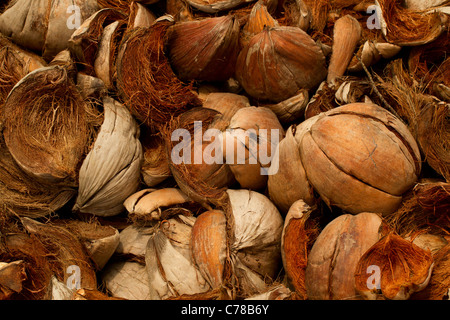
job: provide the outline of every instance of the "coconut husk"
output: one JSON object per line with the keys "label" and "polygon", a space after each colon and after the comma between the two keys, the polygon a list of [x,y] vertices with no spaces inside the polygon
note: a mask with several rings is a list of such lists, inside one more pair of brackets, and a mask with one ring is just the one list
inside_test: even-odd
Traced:
{"label": "coconut husk", "polygon": [[238,40],[239,42],[239,24],[236,18],[231,15],[219,17],[212,17],[199,20],[182,22],[177,22],[168,30],[167,51],[171,66],[181,81],[197,80],[212,81],[224,81],[230,78],[234,74],[236,61],[239,51]]}
{"label": "coconut husk", "polygon": [[154,22],[156,20],[156,16],[146,7],[142,4],[138,2],[133,1],[130,6],[130,12],[128,20],[128,28],[146,27],[150,27]]}
{"label": "coconut husk", "polygon": [[115,228],[111,226],[104,226],[97,222],[87,222],[79,220],[69,219],[53,219],[54,224],[65,228],[78,238],[81,243],[83,244],[87,251],[96,268],[96,271],[101,270],[106,264],[118,247],[120,238],[119,235],[119,231]]}
{"label": "coconut husk", "polygon": [[216,0],[207,2],[199,0],[185,0],[190,6],[203,12],[211,14],[215,13],[236,8],[241,5],[247,3],[255,1],[256,0]]}
{"label": "coconut husk", "polygon": [[266,187],[270,168],[277,145],[284,137],[285,133],[283,128],[277,117],[269,108],[261,107],[246,107],[240,109],[233,115],[227,128],[223,135],[223,144],[224,160],[228,165],[236,180],[243,189],[261,190]]}
{"label": "coconut husk", "polygon": [[450,279],[449,275],[450,265],[450,245],[448,244],[433,255],[434,265],[431,273],[431,277],[429,282],[427,286],[421,291],[412,294],[411,297],[412,300],[443,300],[448,299],[448,289],[450,285]]}
{"label": "coconut husk", "polygon": [[0,216],[5,217],[15,216],[36,218],[54,215],[56,211],[64,206],[76,193],[75,189],[67,187],[63,187],[42,183],[32,178],[23,171],[17,164],[7,148],[2,134],[0,144],[0,192],[2,196],[0,199],[0,204],[2,211]]}
{"label": "coconut husk", "polygon": [[[222,143],[219,141],[203,141],[203,135],[207,129],[217,129],[218,132],[223,131],[228,123],[221,118],[221,114],[217,111],[205,108],[194,108],[173,119],[164,129],[162,133],[166,144],[166,148],[169,160],[169,164],[172,174],[180,189],[191,199],[202,204],[206,204],[210,201],[215,201],[223,196],[223,191],[230,185],[235,182],[234,177],[230,170],[229,166],[220,161],[206,162],[203,156],[207,147],[215,146],[222,152]],[[190,134],[189,141],[184,141],[184,137],[172,136],[177,129],[187,130]],[[194,130],[199,123],[201,123],[201,132],[197,127],[197,135],[199,136],[194,137]],[[221,156],[223,153],[219,153],[214,156]],[[182,157],[180,151],[184,151]]]}
{"label": "coconut husk", "polygon": [[258,100],[277,103],[293,96],[301,89],[309,90],[319,85],[322,80],[326,77],[327,71],[325,64],[325,58],[320,48],[307,33],[296,27],[281,27],[266,28],[261,32],[251,38],[250,42],[242,49],[238,57],[236,68],[236,78],[250,96]]}
{"label": "coconut husk", "polygon": [[[100,54],[99,47],[105,45],[101,40],[104,33],[104,29],[109,25],[114,22],[126,19],[126,16],[120,12],[113,9],[101,9],[91,15],[88,19],[84,20],[82,24],[71,36],[68,42],[68,46],[84,73],[91,75],[95,75],[95,71],[94,68],[97,55]],[[113,53],[106,54],[102,51],[101,55],[109,58],[113,57]],[[116,47],[113,43],[112,48]],[[103,47],[102,50],[106,50]]]}
{"label": "coconut husk", "polygon": [[281,241],[281,250],[283,265],[288,280],[294,289],[299,299],[307,300],[307,295],[305,281],[305,276],[308,258],[309,253],[320,232],[317,221],[310,215],[318,208],[315,206],[311,207],[302,200],[297,200],[290,208],[285,219]]}
{"label": "coconut husk", "polygon": [[253,5],[251,11],[245,24],[242,28],[240,35],[240,44],[243,48],[250,40],[253,36],[260,32],[264,30],[265,27],[278,27],[279,25],[278,21],[272,17],[268,10],[267,5],[262,0],[258,1]]}
{"label": "coconut husk", "polygon": [[[434,263],[431,253],[420,248],[411,242],[391,232],[382,238],[366,251],[359,261],[355,271],[355,286],[357,291],[367,299],[377,299],[377,295],[382,294],[386,299],[403,300],[408,299],[412,293],[422,290],[426,287],[430,279]],[[371,265],[379,267],[378,280],[373,288],[369,288],[368,283],[373,279],[369,279],[371,273],[367,271]]]}
{"label": "coconut husk", "polygon": [[145,256],[146,267],[149,278],[149,286],[152,299],[166,299],[183,295],[200,294],[209,290],[210,286],[196,267],[193,261],[193,257],[190,249],[191,235],[196,218],[187,216],[181,214],[161,223],[149,240],[147,244],[147,248]]}
{"label": "coconut husk", "polygon": [[86,147],[91,137],[90,117],[87,111],[90,105],[83,100],[70,74],[70,68],[56,65],[38,69],[24,77],[11,91],[2,109],[3,132],[6,145],[14,159],[22,169],[33,177],[47,183],[57,183],[67,186],[77,186],[79,165],[86,151]]}
{"label": "coconut husk", "polygon": [[433,234],[444,236],[448,235],[450,231],[450,219],[446,213],[450,210],[449,200],[450,194],[450,183],[430,181],[419,181],[410,192],[406,194],[400,208],[386,219],[391,224],[396,233],[401,236],[405,237],[421,230],[428,230]]}
{"label": "coconut husk", "polygon": [[328,68],[327,81],[329,85],[334,86],[336,85],[336,78],[343,76],[353,56],[355,50],[361,38],[362,29],[358,21],[353,17],[349,15],[345,15],[336,21],[333,28],[333,43],[330,61]]}
{"label": "coconut husk", "polygon": [[[61,51],[67,48],[69,39],[76,29],[68,24],[72,22],[74,16],[79,15],[80,22],[85,20],[98,9],[97,1],[65,0],[56,2],[35,0],[21,0],[17,1],[10,1],[10,4],[0,17],[0,32],[9,37],[17,44],[33,51],[40,52],[46,61],[50,61]],[[67,11],[72,6],[76,6],[73,11]],[[74,13],[70,17],[68,13]]]}
{"label": "coconut husk", "polygon": [[14,44],[1,34],[0,35],[0,46],[1,44],[0,55],[0,108],[5,101],[9,93],[16,83],[20,81],[25,75],[37,69],[45,66],[46,62],[40,57],[30,52],[24,50]]}
{"label": "coconut husk", "polygon": [[168,156],[165,149],[165,144],[161,134],[152,134],[146,130],[146,127],[141,127],[141,142],[143,149],[143,162],[141,168],[141,172],[143,181],[147,187],[154,187],[164,181],[171,176]]}
{"label": "coconut husk", "polygon": [[101,274],[101,279],[104,286],[110,296],[114,298],[120,298],[130,300],[151,300],[148,278],[145,265],[140,262],[126,260],[122,261],[118,260],[107,264]]}
{"label": "coconut husk", "polygon": [[[228,123],[231,119],[238,110],[246,107],[250,107],[250,103],[248,98],[246,96],[233,93],[225,92],[212,92],[207,94],[203,101],[203,107],[206,108],[215,110],[221,113],[221,118]],[[200,97],[201,92],[198,96]]]}
{"label": "coconut husk", "polygon": [[19,260],[8,263],[0,262],[0,300],[4,300],[8,299],[13,295],[21,292],[23,288],[23,283],[26,279],[25,264],[23,260]]}
{"label": "coconut husk", "polygon": [[198,216],[192,230],[192,252],[195,262],[203,276],[208,282],[213,290],[224,286],[231,285],[231,292],[232,296],[244,298],[263,292],[269,287],[277,275],[281,263],[280,250],[280,245],[283,220],[275,206],[263,195],[254,191],[228,189],[227,192],[231,206],[230,215],[226,215],[223,210],[214,210],[205,212]]}
{"label": "coconut husk", "polygon": [[305,119],[308,119],[317,115],[321,113],[321,112],[325,112],[337,107],[339,106],[335,101],[334,97],[337,89],[327,83],[327,81],[323,81],[319,86],[314,95],[312,96],[304,110],[305,114]]}
{"label": "coconut husk", "polygon": [[390,59],[397,55],[401,50],[402,47],[397,45],[386,42],[379,42],[375,40],[366,40],[363,45],[361,45],[356,53],[356,56],[352,58],[348,67],[347,70],[351,72],[360,72],[364,70],[362,64],[368,67],[372,66],[382,59]]}
{"label": "coconut husk", "polygon": [[310,26],[311,20],[311,12],[309,8],[303,0],[285,0],[282,5],[284,9],[284,17],[277,19],[283,25],[296,26],[303,30],[303,31],[307,32]]}
{"label": "coconut husk", "polygon": [[69,270],[74,266],[79,267],[80,287],[91,289],[97,289],[96,273],[86,249],[79,239],[66,228],[49,223],[41,223],[29,218],[23,217],[21,221],[26,231],[35,237],[44,247],[46,251],[45,255],[50,267],[57,279],[66,284],[71,280],[71,274]]}
{"label": "coconut husk", "polygon": [[0,246],[0,260],[7,263],[19,260],[23,261],[24,265],[24,270],[26,277],[22,284],[22,289],[18,292],[14,292],[8,291],[9,299],[36,300],[47,299],[51,298],[51,294],[48,289],[53,273],[52,269],[46,256],[49,253],[44,246],[35,235],[18,232],[10,233],[3,236]]}
{"label": "coconut husk", "polygon": [[[389,0],[377,0],[376,3],[380,9],[377,12],[383,34],[388,42],[401,46],[411,46],[422,45],[431,42],[441,35],[444,31],[448,22],[448,18],[445,14],[437,12],[426,13],[409,9],[402,6],[402,1],[397,0],[393,1]],[[412,34],[410,30],[417,30]]]}
{"label": "coconut husk", "polygon": [[354,273],[357,267],[358,262],[365,252],[380,239],[380,232],[382,225],[382,220],[379,214],[364,212],[356,215],[341,215],[329,222],[322,230],[313,245],[308,258],[305,275],[305,281],[307,297],[312,300],[319,299],[324,300],[361,299],[356,291],[354,281]]}
{"label": "coconut husk", "polygon": [[309,93],[307,89],[301,90],[293,96],[287,99],[276,104],[262,104],[259,106],[267,108],[273,111],[276,115],[280,122],[284,125],[289,124],[293,122],[301,120],[304,116],[305,110],[309,102]]}
{"label": "coconut husk", "polygon": [[139,138],[139,128],[128,110],[121,104],[109,97],[105,97],[103,101],[104,113],[104,121],[92,148],[82,163],[79,174],[79,191],[73,210],[103,216],[111,216],[116,215],[124,211],[123,202],[126,198],[136,191],[140,183],[140,171],[142,159],[142,148]]}
{"label": "coconut husk", "polygon": [[[164,54],[164,46],[167,30],[173,23],[169,19],[161,18],[149,28],[137,28],[126,34],[121,45],[117,59],[117,84],[118,90],[125,104],[139,121],[153,128],[160,127],[168,123],[170,119],[193,107],[202,105],[200,101],[195,94],[190,91],[191,87],[184,84],[178,79],[172,70],[168,61]],[[136,55],[136,52],[147,52],[147,55]]]}
{"label": "coconut husk", "polygon": [[158,2],[160,0],[142,0],[138,1],[132,0],[97,0],[98,4],[101,8],[111,8],[120,11],[124,14],[129,15],[135,2],[140,5],[144,5],[151,4]]}
{"label": "coconut husk", "polygon": [[118,20],[106,26],[103,31],[98,48],[97,54],[93,64],[94,71],[96,76],[103,81],[107,88],[111,90],[115,89],[116,74],[115,65],[115,60],[117,56],[118,49],[121,38],[126,27],[126,21]]}

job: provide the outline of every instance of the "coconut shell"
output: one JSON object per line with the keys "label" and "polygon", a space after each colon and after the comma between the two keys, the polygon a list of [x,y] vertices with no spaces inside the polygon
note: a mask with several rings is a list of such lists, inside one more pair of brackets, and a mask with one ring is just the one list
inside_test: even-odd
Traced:
{"label": "coconut shell", "polygon": [[69,74],[71,68],[61,67],[56,65],[38,69],[30,73],[13,87],[1,111],[4,125],[4,133],[5,142],[11,154],[19,166],[30,175],[44,182],[58,183],[68,186],[76,186],[79,164],[83,157],[90,137],[90,118],[86,112],[87,104],[82,98]]}
{"label": "coconut shell", "polygon": [[253,37],[250,41],[241,51],[238,58],[236,68],[236,78],[248,94],[258,100],[268,100],[276,103],[287,99],[296,94],[298,90],[305,89],[309,90],[320,84],[327,74],[324,54],[308,34],[299,28],[293,27],[275,27],[266,29]]}
{"label": "coconut shell", "polygon": [[[336,108],[310,119],[308,123],[297,127],[296,138],[308,180],[324,201],[331,205],[335,205],[352,213],[357,213],[365,211],[388,214],[394,212],[400,205],[403,193],[413,186],[417,179],[420,172],[420,155],[416,142],[404,124],[387,111],[377,105],[356,103]],[[325,142],[328,136],[337,138],[332,143]],[[338,124],[341,118],[345,125]],[[398,161],[398,165],[392,165],[394,161]],[[315,169],[320,167],[328,169]],[[345,188],[346,192],[342,193]]]}
{"label": "coconut shell", "polygon": [[104,121],[93,147],[84,160],[79,173],[80,180],[79,191],[76,203],[72,210],[102,216],[109,216],[116,215],[124,211],[123,202],[126,198],[136,191],[140,183],[140,170],[142,159],[142,148],[139,138],[139,130],[135,121],[128,110],[121,104],[109,97],[104,97],[103,104],[105,112]]}
{"label": "coconut shell", "polygon": [[382,223],[381,217],[377,214],[364,212],[357,215],[351,215],[345,214],[338,217],[329,222],[321,232],[314,243],[308,258],[305,276],[305,281],[308,300],[328,300],[361,299],[358,295],[355,286],[354,274],[359,260],[367,250],[379,240],[379,230]]}
{"label": "coconut shell", "polygon": [[[9,37],[17,44],[33,51],[41,52],[43,57],[46,61],[50,61],[61,51],[68,47],[68,41],[76,28],[69,28],[69,22],[72,22],[73,16],[79,14],[80,23],[82,22],[99,9],[96,1],[80,1],[64,0],[56,2],[51,1],[29,0],[12,1],[9,7],[0,16],[0,32]],[[75,6],[80,12],[67,10],[72,6]]]}
{"label": "coconut shell", "polygon": [[169,29],[167,50],[171,65],[175,72],[182,81],[196,80],[213,81],[224,81],[231,77],[234,73],[235,65],[239,49],[238,45],[239,37],[239,22],[233,15],[226,15],[221,17],[206,18],[201,20],[195,21],[177,22]]}
{"label": "coconut shell", "polygon": [[[377,294],[381,294],[388,299],[403,300],[407,300],[412,293],[424,289],[429,282],[433,266],[433,259],[431,253],[422,249],[416,245],[409,241],[404,239],[397,235],[390,233],[378,241],[364,253],[357,265],[355,272],[355,285],[358,292],[368,299],[375,299]],[[379,289],[375,288],[373,289],[368,287],[370,273],[367,272],[369,266],[377,266],[379,269]]]}

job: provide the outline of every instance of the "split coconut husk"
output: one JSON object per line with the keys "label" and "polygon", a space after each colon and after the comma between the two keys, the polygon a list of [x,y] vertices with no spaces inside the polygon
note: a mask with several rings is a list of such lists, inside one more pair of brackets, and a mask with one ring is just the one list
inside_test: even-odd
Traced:
{"label": "split coconut husk", "polygon": [[143,149],[143,162],[141,168],[142,179],[147,187],[154,187],[161,183],[171,176],[171,171],[170,171],[168,155],[165,149],[165,144],[163,139],[160,134],[152,134],[146,131],[146,127],[141,127],[141,142]]}
{"label": "split coconut husk", "polygon": [[[410,241],[406,240],[396,234],[390,233],[378,241],[363,254],[358,263],[355,272],[355,286],[358,292],[366,299],[376,299],[378,294],[382,294],[386,299],[404,300],[408,299],[413,292],[419,291],[425,288],[429,282],[434,263],[431,253],[422,249]],[[370,274],[370,266],[376,266],[378,271],[378,279],[372,278],[373,270]]]}
{"label": "split coconut husk", "polygon": [[9,93],[14,86],[16,84],[27,74],[46,65],[46,62],[40,57],[33,53],[24,50],[14,44],[1,34],[0,35],[0,67],[0,108],[5,101]]}
{"label": "split coconut husk", "polygon": [[266,100],[277,103],[293,96],[301,89],[311,89],[318,85],[326,77],[327,71],[325,64],[325,58],[320,48],[307,33],[296,27],[275,27],[273,28],[266,28],[261,32],[253,37],[250,41],[241,51],[238,57],[236,68],[236,78],[248,94],[252,97],[259,100]]}
{"label": "split coconut husk", "polygon": [[[88,19],[84,20],[83,24],[72,34],[68,42],[69,48],[78,63],[85,73],[92,75],[94,75],[95,62],[98,54],[102,54],[102,57],[109,57],[111,59],[114,55],[114,53],[107,54],[103,52],[105,44],[101,39],[104,34],[106,38],[114,35],[109,33],[114,32],[114,28],[110,27],[105,34],[104,29],[109,25],[117,21],[123,20],[127,17],[120,12],[113,9],[101,9],[92,14]],[[99,46],[103,46],[102,52],[99,52]],[[99,69],[100,62],[97,60],[97,69]],[[107,39],[103,41],[108,41]]]}
{"label": "split coconut husk", "polygon": [[137,0],[139,1],[133,0],[97,0],[98,4],[101,8],[112,8],[116,10],[120,11],[128,16],[128,15],[132,14],[129,12],[132,10],[132,6],[135,4],[144,5],[153,4],[159,1],[160,0]]}
{"label": "split coconut husk", "polygon": [[[376,12],[384,36],[388,42],[401,46],[413,46],[426,44],[434,40],[438,37],[445,31],[448,18],[444,13],[436,12],[429,13],[411,10],[402,6],[402,1],[398,0],[393,1],[389,0],[378,0],[374,3],[380,8]],[[414,34],[410,30],[415,30]]]}
{"label": "split coconut husk", "polygon": [[[291,170],[299,170],[298,177],[304,178],[296,182],[297,186],[303,190],[296,193],[310,194],[311,185],[328,206],[336,206],[348,212],[355,214],[362,212],[379,212],[387,215],[395,211],[400,206],[403,194],[415,184],[421,171],[420,154],[416,141],[403,123],[385,109],[373,104],[357,103],[342,106],[308,119],[295,128],[295,138],[298,148],[299,157],[303,165],[303,169],[298,169],[298,161]],[[287,169],[283,166],[279,166],[278,173],[268,179],[279,179]],[[271,198],[276,199],[276,194],[285,192],[284,187],[278,188],[271,189]],[[298,199],[292,198],[290,204]],[[341,121],[345,121],[345,125],[341,125]],[[330,138],[334,142],[327,142]]]}
{"label": "split coconut husk", "polygon": [[328,68],[327,82],[332,86],[336,86],[336,78],[343,76],[353,56],[355,50],[361,38],[361,27],[358,21],[353,17],[349,15],[345,15],[336,21],[333,28],[333,43],[330,61]]}
{"label": "split coconut husk", "polygon": [[253,6],[249,15],[246,22],[242,28],[240,35],[240,43],[241,47],[246,46],[252,37],[258,33],[263,31],[265,27],[278,27],[279,25],[278,21],[272,17],[268,10],[267,6],[263,0],[259,0]]}
{"label": "split coconut husk", "polygon": [[171,65],[180,80],[185,81],[193,80],[216,81],[223,81],[227,80],[234,74],[236,61],[239,51],[239,22],[233,15],[226,15],[221,17],[212,17],[194,21],[176,22],[168,31],[168,37],[167,50]]}
{"label": "split coconut husk", "polygon": [[287,99],[276,104],[262,104],[259,106],[267,108],[273,111],[279,120],[281,124],[285,125],[297,121],[301,120],[304,116],[305,110],[309,102],[309,93],[307,89],[302,89],[297,93],[293,96]]}
{"label": "split coconut husk", "polygon": [[223,154],[225,163],[227,163],[236,180],[243,189],[261,190],[266,187],[268,177],[271,173],[269,171],[276,148],[278,144],[284,137],[285,132],[277,117],[270,109],[262,107],[246,107],[240,109],[233,115],[227,128],[223,135]]}
{"label": "split coconut husk", "polygon": [[309,206],[302,200],[297,200],[290,208],[285,219],[281,241],[281,252],[284,269],[289,283],[294,289],[299,298],[304,300],[308,299],[305,282],[305,276],[309,253],[320,232],[317,221],[312,215],[317,208]]}
{"label": "split coconut husk", "polygon": [[290,26],[294,26],[298,27],[304,31],[307,32],[310,26],[311,22],[311,11],[308,7],[303,0],[286,0],[283,2],[283,6],[285,13],[284,19],[286,20],[285,24]]}
{"label": "split coconut husk", "polygon": [[405,194],[401,207],[386,219],[394,229],[398,235],[405,237],[421,230],[427,230],[433,234],[444,236],[447,235],[450,229],[450,219],[447,213],[450,212],[450,184],[442,181],[419,181],[409,193]]}
{"label": "split coconut husk", "polygon": [[230,205],[227,210],[231,209],[230,213],[219,210],[213,210],[205,212],[199,215],[193,227],[191,243],[194,260],[202,275],[213,289],[222,287],[229,288],[228,295],[239,297],[245,297],[264,292],[276,277],[281,263],[280,247],[283,219],[274,205],[263,195],[254,191],[228,189],[226,192],[229,197]]}
{"label": "split coconut husk", "polygon": [[[5,298],[12,299],[30,300],[51,299],[51,293],[47,289],[51,281],[53,272],[46,256],[49,253],[41,242],[32,234],[14,232],[4,235],[0,244],[0,261],[9,263],[20,260],[24,262],[24,271],[26,276],[24,280],[21,284],[22,288],[18,293],[14,288],[7,290]],[[16,284],[15,289],[20,289]]]}
{"label": "split coconut husk", "polygon": [[352,58],[348,67],[347,70],[351,72],[360,72],[364,70],[362,65],[363,63],[365,67],[369,67],[374,65],[382,59],[390,59],[397,55],[401,50],[402,47],[391,43],[385,42],[381,42],[374,40],[366,40],[364,44],[360,46],[358,51],[356,54],[357,57]]}
{"label": "split coconut husk", "polygon": [[339,106],[336,102],[334,98],[337,90],[338,89],[334,87],[329,85],[327,81],[322,81],[315,93],[308,102],[304,110],[305,114],[305,120],[315,116],[319,114],[330,110]]}
{"label": "split coconut husk", "polygon": [[295,298],[295,293],[294,293],[288,288],[282,284],[276,284],[263,293],[255,295],[245,299],[246,300],[294,300]]}
{"label": "split coconut husk", "polygon": [[115,64],[115,60],[117,56],[117,53],[120,42],[126,27],[126,21],[118,20],[106,26],[103,30],[95,60],[93,62],[94,71],[96,76],[103,81],[106,87],[111,90],[115,88],[116,75]]}
{"label": "split coconut husk", "polygon": [[115,228],[111,226],[105,226],[95,222],[85,222],[80,220],[68,219],[54,219],[53,222],[55,225],[62,226],[76,236],[86,249],[91,260],[93,261],[96,271],[101,270],[106,264],[118,247],[120,238],[119,235],[119,231]]}
{"label": "split coconut husk", "polygon": [[382,219],[378,214],[365,212],[354,215],[350,215],[346,214],[339,216],[328,223],[320,233],[313,245],[307,260],[305,279],[306,291],[308,299],[315,300],[356,300],[361,299],[356,290],[354,276],[358,262],[365,252],[375,244],[380,238],[380,229],[382,226]]}
{"label": "split coconut husk", "polygon": [[71,67],[55,65],[39,69],[28,74],[17,83],[11,91],[2,109],[3,132],[6,145],[14,159],[22,169],[33,177],[47,183],[56,183],[73,187],[78,185],[78,168],[85,154],[87,145],[92,136],[91,120],[87,111],[91,106],[83,100],[70,74]]}
{"label": "split coconut husk", "polygon": [[136,122],[128,110],[120,103],[109,97],[105,97],[103,101],[104,113],[104,120],[96,139],[91,150],[87,155],[82,164],[79,173],[79,187],[77,199],[72,211],[77,211],[102,216],[111,216],[116,215],[124,211],[123,203],[126,198],[136,191],[140,184],[140,171],[143,154],[141,144],[139,140],[139,129]]}
{"label": "split coconut husk", "polygon": [[20,293],[23,288],[23,283],[26,279],[25,264],[23,260],[18,260],[7,263],[5,262],[0,262],[0,300],[6,300],[10,298],[14,294]]}
{"label": "split coconut husk", "polygon": [[161,215],[162,213],[161,208],[174,206],[192,201],[187,195],[177,188],[165,188],[161,189],[143,189],[131,195],[125,200],[124,205],[128,212],[131,219],[136,220],[148,221],[155,220],[161,220]]}
{"label": "split coconut husk", "polygon": [[142,4],[138,2],[133,1],[130,6],[130,12],[128,20],[128,28],[149,27],[154,23],[157,18],[156,17],[149,9]]}
{"label": "split coconut husk", "polygon": [[35,218],[46,217],[54,215],[56,211],[63,207],[76,193],[75,188],[57,186],[50,184],[42,183],[32,178],[23,171],[18,165],[10,153],[6,146],[2,135],[1,134],[0,151],[0,192],[2,195],[0,198],[0,205],[2,210],[1,217],[15,216]]}
{"label": "split coconut husk", "polygon": [[[182,192],[195,201],[202,204],[207,204],[210,200],[218,199],[222,196],[223,190],[234,183],[235,179],[229,167],[223,160],[222,142],[217,138],[221,138],[221,133],[226,127],[227,123],[221,118],[221,114],[217,111],[205,108],[193,108],[177,117],[172,120],[163,131],[163,136],[165,140],[169,161],[169,166],[174,178]],[[205,132],[209,130],[215,134],[208,138],[204,138]]]}
{"label": "split coconut husk", "polygon": [[211,14],[235,8],[245,3],[252,2],[255,0],[216,0],[212,1],[192,0],[185,0],[190,6],[203,12]]}
{"label": "split coconut husk", "polygon": [[72,35],[82,22],[99,9],[96,0],[83,1],[79,0],[75,1],[69,0],[58,1],[24,0],[11,1],[8,7],[0,16],[0,32],[11,39],[15,43],[28,49],[37,52],[42,53],[43,58],[47,61],[51,60],[61,51],[68,47],[68,41]]}
{"label": "split coconut husk", "polygon": [[[182,83],[173,72],[164,53],[164,43],[168,29],[173,23],[173,19],[167,16],[162,16],[149,28],[138,28],[130,31],[125,35],[119,50],[116,64],[117,70],[117,88],[125,104],[138,120],[153,128],[160,127],[168,123],[170,119],[193,107],[200,106],[201,102],[194,93],[190,91],[190,87]],[[148,52],[144,55],[135,54],[140,52]],[[145,69],[148,72],[140,72]]]}
{"label": "split coconut husk", "polygon": [[449,298],[449,294],[450,280],[449,274],[450,266],[450,245],[448,244],[442,248],[433,255],[434,266],[433,266],[430,279],[427,285],[422,291],[416,292],[411,295],[411,299],[428,300],[444,300]]}
{"label": "split coconut husk", "polygon": [[173,298],[182,295],[190,295],[203,293],[209,290],[210,286],[195,265],[193,259],[193,255],[191,251],[191,236],[196,219],[195,217],[178,214],[170,219],[163,221],[150,238],[147,244],[147,248],[145,256],[146,268],[148,274],[150,293],[151,299],[164,299]]}

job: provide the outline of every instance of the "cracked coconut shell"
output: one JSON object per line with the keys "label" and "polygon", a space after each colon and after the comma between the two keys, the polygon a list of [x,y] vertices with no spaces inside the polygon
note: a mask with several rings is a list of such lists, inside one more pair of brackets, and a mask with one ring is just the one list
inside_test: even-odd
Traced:
{"label": "cracked coconut shell", "polygon": [[308,256],[305,278],[306,291],[308,299],[315,300],[327,300],[360,299],[355,287],[354,274],[359,260],[368,249],[380,239],[379,230],[382,225],[382,219],[378,214],[365,212],[355,215],[345,214],[337,217],[326,225],[317,238]]}
{"label": "cracked coconut shell", "polygon": [[[336,206],[350,213],[356,214],[360,212],[376,212],[387,214],[394,212],[400,205],[403,193],[415,185],[421,170],[420,154],[416,141],[403,123],[388,111],[374,104],[366,103],[352,103],[331,110],[310,118],[295,127],[295,139],[299,161],[289,164],[289,160],[280,157],[280,162],[287,163],[287,167],[280,165],[278,172],[269,178],[274,185],[270,190],[270,196],[276,203],[286,189],[280,182],[280,178],[290,170],[294,170],[301,180],[294,182],[299,190],[295,194],[310,194],[311,186],[329,206]],[[294,202],[297,198],[284,199],[285,205]]]}

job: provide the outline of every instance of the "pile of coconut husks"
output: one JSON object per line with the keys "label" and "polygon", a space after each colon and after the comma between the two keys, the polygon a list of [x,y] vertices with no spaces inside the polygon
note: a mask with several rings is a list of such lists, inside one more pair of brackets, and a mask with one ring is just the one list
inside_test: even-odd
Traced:
{"label": "pile of coconut husks", "polygon": [[437,300],[450,298],[450,0],[152,0],[142,1],[120,0],[14,0],[0,6],[0,299],[130,300],[247,299],[297,300],[400,299]]}

